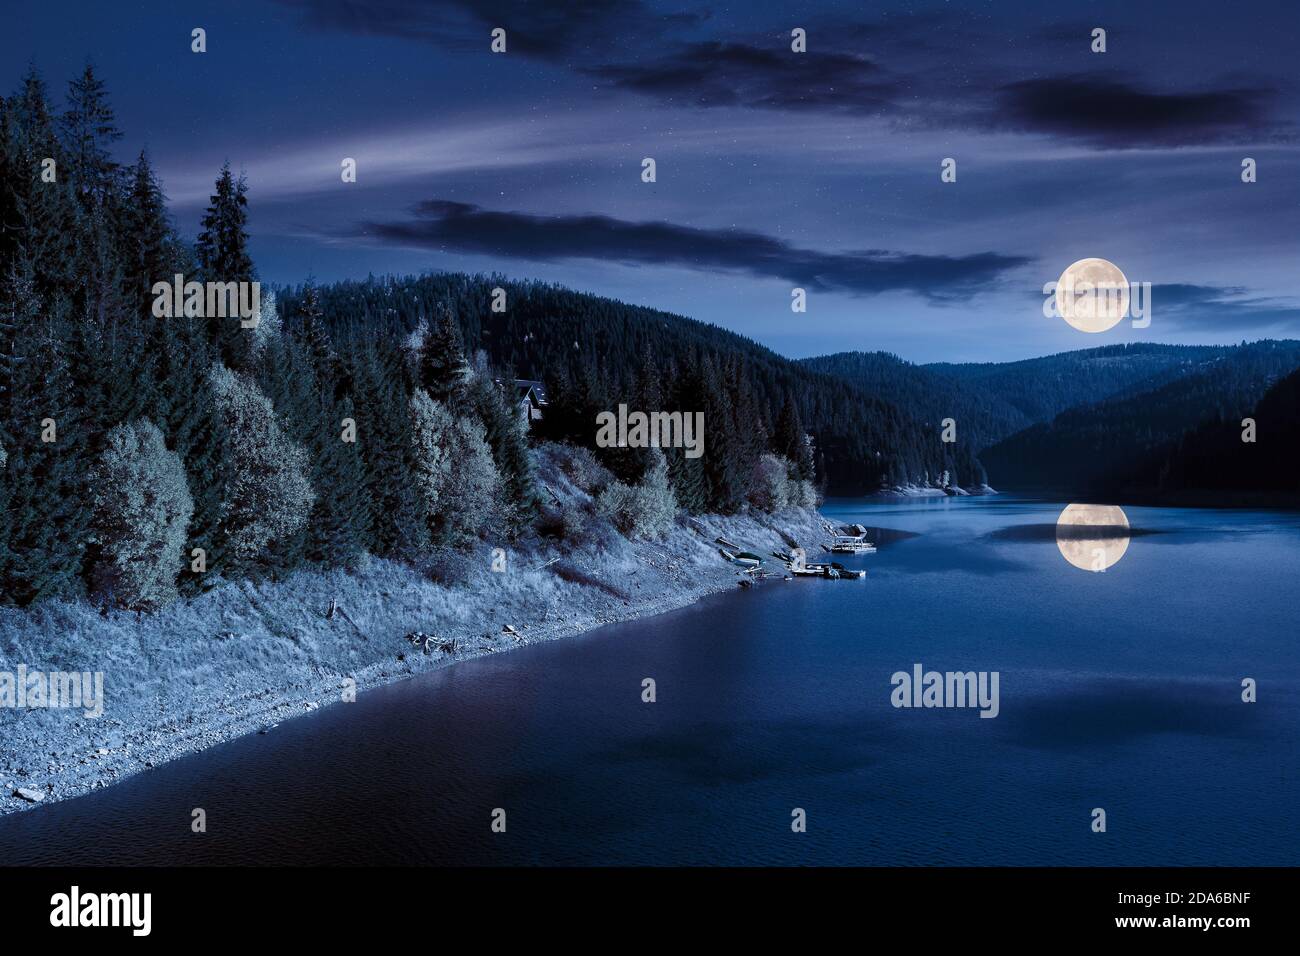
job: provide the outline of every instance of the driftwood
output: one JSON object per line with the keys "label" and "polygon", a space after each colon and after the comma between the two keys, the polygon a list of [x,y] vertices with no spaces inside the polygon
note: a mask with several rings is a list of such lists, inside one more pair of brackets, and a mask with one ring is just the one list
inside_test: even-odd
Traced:
{"label": "driftwood", "polygon": [[368,637],[365,633],[338,603],[336,599],[331,599],[330,605],[325,614],[327,619],[332,619],[337,614],[349,623],[356,631],[362,640],[368,641]]}
{"label": "driftwood", "polygon": [[409,633],[404,637],[413,647],[420,650],[427,656],[435,648],[444,653],[453,654],[458,650],[458,639],[454,638],[447,640],[438,638],[432,635],[419,631]]}

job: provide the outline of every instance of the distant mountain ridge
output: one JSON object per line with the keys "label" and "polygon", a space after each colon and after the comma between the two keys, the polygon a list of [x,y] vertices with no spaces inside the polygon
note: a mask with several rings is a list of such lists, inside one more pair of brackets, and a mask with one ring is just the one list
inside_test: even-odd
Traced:
{"label": "distant mountain ridge", "polygon": [[1258,504],[1295,503],[1300,497],[1300,368],[1272,385],[1245,417],[1252,423],[1249,430],[1235,417],[1204,422],[1194,430],[1185,434],[1144,472],[1135,477],[1134,490],[1179,503]]}
{"label": "distant mountain ridge", "polygon": [[1213,423],[1227,423],[1239,435],[1242,422],[1273,386],[1300,366],[1300,341],[1261,341],[1228,349],[1225,354],[1192,365],[1179,377],[1159,373],[1137,386],[1130,386],[1099,402],[1080,405],[1015,434],[982,451],[982,459],[991,472],[1021,485],[1072,489],[1094,494],[1118,494],[1126,490],[1157,489],[1159,463],[1169,458],[1188,435]]}
{"label": "distant mountain ridge", "polygon": [[[1146,493],[1208,481],[1239,489],[1257,475],[1256,484],[1276,485],[1281,478],[1264,478],[1262,469],[1229,476],[1206,463],[1210,448],[1239,450],[1241,418],[1250,414],[1275,385],[1300,366],[1300,341],[1264,340],[1232,346],[1186,346],[1145,343],[1106,346],[1005,363],[936,363],[916,366],[888,353],[849,352],[801,360],[807,367],[839,377],[867,392],[891,398],[928,423],[955,418],[959,441],[969,442],[996,487],[1056,489],[1115,495],[1124,490]],[[1281,394],[1263,408],[1288,407]],[[1273,422],[1273,436],[1280,434],[1281,424]]]}
{"label": "distant mountain ridge", "polygon": [[931,372],[946,376],[967,386],[977,386],[997,394],[1000,399],[1022,413],[1030,424],[1045,421],[1070,408],[1099,401],[1135,389],[1153,387],[1194,372],[1201,364],[1228,355],[1235,346],[1189,346],[1134,342],[1053,354],[1037,358],[1004,363],[974,363],[968,364],[934,363],[921,367]]}

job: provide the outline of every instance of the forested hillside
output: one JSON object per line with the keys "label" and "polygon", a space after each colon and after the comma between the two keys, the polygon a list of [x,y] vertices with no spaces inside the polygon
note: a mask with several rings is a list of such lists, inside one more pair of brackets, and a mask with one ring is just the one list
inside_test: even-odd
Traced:
{"label": "forested hillside", "polygon": [[[1048,487],[1095,493],[1112,493],[1141,486],[1154,487],[1159,464],[1169,458],[1186,433],[1217,422],[1236,423],[1237,440],[1240,444],[1240,423],[1273,384],[1300,366],[1300,341],[1266,341],[1219,350],[1220,355],[1197,362],[1195,372],[1139,392],[1130,386],[1113,398],[1069,409],[1048,422],[1039,423],[985,450],[982,455],[995,479],[1019,487]],[[1156,375],[1157,381],[1175,371],[1168,367]]]}
{"label": "forested hillside", "polygon": [[[998,390],[978,383],[969,385],[961,372],[952,374],[907,362],[886,352],[845,352],[801,360],[801,364],[812,370],[834,376],[870,393],[885,396],[937,431],[944,418],[955,419],[957,443],[976,452],[1033,423],[1023,410],[1005,399]],[[947,366],[942,368],[965,370],[979,366]]]}
{"label": "forested hillside", "polygon": [[1257,496],[1287,496],[1292,502],[1300,493],[1300,368],[1273,384],[1248,414],[1254,426],[1243,426],[1242,418],[1228,414],[1205,422],[1183,436],[1148,472],[1134,476],[1139,489],[1176,496],[1210,492],[1221,494],[1223,502],[1252,501]]}
{"label": "forested hillside", "polygon": [[[146,152],[126,168],[114,160],[118,131],[108,93],[90,67],[68,86],[65,108],[58,110],[35,70],[0,107],[0,524],[0,603],[26,605],[53,597],[90,597],[106,608],[151,609],[224,580],[287,574],[300,567],[350,567],[366,554],[426,563],[441,549],[464,548],[487,534],[504,542],[527,530],[538,510],[527,435],[512,400],[484,369],[470,369],[447,306],[440,306],[414,337],[376,333],[349,343],[334,338],[309,293],[292,315],[281,314],[269,289],[248,321],[211,310],[212,292],[179,315],[162,317],[153,310],[153,285],[181,273],[185,280],[253,290],[257,275],[248,251],[249,192],[243,179],[222,168],[193,245],[177,234]],[[655,503],[672,503],[665,481],[643,491]]]}
{"label": "forested hillside", "polygon": [[[483,351],[492,365],[547,383],[556,412],[548,415],[552,435],[590,444],[595,413],[625,403],[634,408],[704,411],[710,451],[700,465],[710,474],[704,483],[720,490],[705,505],[713,510],[728,510],[740,494],[728,474],[747,472],[756,452],[768,446],[796,463],[803,453],[795,435],[811,434],[816,471],[831,494],[871,494],[885,484],[934,483],[946,472],[954,484],[980,484],[984,473],[968,444],[942,444],[938,428],[913,415],[907,405],[877,388],[865,389],[784,358],[748,339],[703,322],[537,282],[514,282],[498,277],[440,274],[409,278],[382,278],[342,283],[318,290],[321,306],[339,336],[362,340],[383,329],[397,336],[416,328],[435,303],[450,302],[469,352]],[[288,314],[299,310],[303,288],[285,294]],[[505,312],[491,311],[494,288],[505,290]],[[682,498],[691,507],[697,500],[688,490]]]}
{"label": "forested hillside", "polygon": [[1232,347],[1212,346],[1183,346],[1146,343],[1098,347],[1007,363],[930,364],[921,367],[1004,402],[1019,411],[1029,423],[1043,422],[1070,408],[1095,403],[1136,388],[1146,390],[1195,372],[1204,363],[1226,354]]}
{"label": "forested hillside", "polygon": [[[89,597],[107,608],[151,609],[224,580],[284,575],[302,567],[350,567],[368,554],[427,565],[440,553],[527,534],[576,535],[581,521],[553,513],[532,475],[537,443],[549,439],[594,446],[596,413],[619,407],[705,414],[704,454],[615,447],[595,449],[611,480],[591,491],[599,518],[629,535],[660,534],[678,511],[723,513],[815,503],[815,482],[850,494],[875,491],[885,482],[979,482],[979,463],[888,401],[804,368],[734,334],[687,319],[542,284],[453,275],[301,286],[280,300],[264,288],[259,309],[242,318],[212,311],[212,285],[251,290],[259,278],[247,244],[252,198],[244,178],[220,169],[196,240],[179,236],[146,151],[124,166],[116,159],[120,132],[106,86],[86,67],[58,106],[34,69],[0,107],[0,564],[0,603],[26,605],[53,597]],[[529,429],[508,380],[514,375],[546,381],[551,397],[544,419]],[[174,316],[157,313],[154,287],[179,275],[209,292]],[[490,310],[498,286],[506,291],[504,312]]]}

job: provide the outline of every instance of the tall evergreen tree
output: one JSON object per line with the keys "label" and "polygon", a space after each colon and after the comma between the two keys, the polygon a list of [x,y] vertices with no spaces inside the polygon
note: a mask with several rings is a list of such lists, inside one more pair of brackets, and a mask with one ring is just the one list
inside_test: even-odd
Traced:
{"label": "tall evergreen tree", "polygon": [[109,102],[105,84],[96,76],[92,65],[87,64],[81,76],[69,82],[68,106],[61,119],[66,157],[71,167],[70,172],[77,194],[87,208],[106,203],[113,195],[117,185],[118,165],[112,158],[111,146],[124,135],[117,127],[114,113]]}
{"label": "tall evergreen tree", "polygon": [[516,511],[516,522],[533,513],[538,505],[528,447],[528,422],[519,413],[517,406],[510,401],[503,389],[512,388],[512,379],[504,379],[499,387],[489,375],[480,375],[474,381],[472,387],[474,409],[483,427],[497,471],[501,478],[506,499]]}
{"label": "tall evergreen tree", "polygon": [[0,440],[9,451],[3,479],[7,487],[5,520],[0,525],[5,564],[0,569],[0,602],[23,605],[54,596],[72,596],[79,593],[89,514],[83,506],[89,461],[63,344],[67,337],[66,316],[58,312],[41,315],[32,265],[21,258],[0,288],[0,382],[3,388],[3,414],[0,418]]}
{"label": "tall evergreen tree", "polygon": [[[247,184],[242,174],[236,181],[227,162],[223,166],[207,209],[201,220],[201,229],[196,242],[196,252],[203,280],[207,282],[252,282],[255,278],[255,270],[248,251],[247,214]],[[237,318],[208,316],[209,337],[216,347],[224,364],[237,371],[246,371],[252,363],[252,336],[244,335]]]}
{"label": "tall evergreen tree", "polygon": [[429,394],[433,400],[456,407],[470,378],[470,369],[466,359],[459,324],[448,303],[444,301],[438,304],[418,350],[418,382]]}
{"label": "tall evergreen tree", "polygon": [[151,315],[152,285],[160,281],[172,282],[175,264],[175,246],[172,229],[168,219],[165,195],[155,175],[146,151],[142,150],[131,172],[130,190],[125,210],[126,226],[123,245],[123,276],[132,318],[143,323]]}
{"label": "tall evergreen tree", "polygon": [[775,423],[772,444],[772,449],[792,463],[792,477],[798,480],[814,480],[814,466],[812,449],[806,438],[797,405],[791,396],[787,395]]}

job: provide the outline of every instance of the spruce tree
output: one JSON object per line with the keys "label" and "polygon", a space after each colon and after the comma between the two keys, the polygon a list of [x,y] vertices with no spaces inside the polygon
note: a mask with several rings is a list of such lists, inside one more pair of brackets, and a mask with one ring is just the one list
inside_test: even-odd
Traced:
{"label": "spruce tree", "polygon": [[[196,242],[196,253],[204,282],[252,282],[255,278],[255,271],[248,250],[247,215],[247,185],[243,175],[236,181],[227,162],[223,166],[207,209],[201,220],[201,229]],[[237,317],[208,316],[208,333],[224,364],[237,371],[246,371],[252,363],[252,345]]]}
{"label": "spruce tree", "polygon": [[69,171],[78,196],[86,208],[105,204],[114,193],[119,166],[111,157],[111,146],[124,135],[116,126],[114,113],[109,103],[105,84],[95,76],[93,65],[87,64],[81,76],[69,82],[68,107],[61,119],[66,155],[71,167]]}
{"label": "spruce tree", "polygon": [[806,439],[798,409],[791,395],[787,393],[775,425],[772,446],[774,451],[791,462],[793,472],[792,477],[798,480],[812,480],[814,476],[812,450]]}
{"label": "spruce tree", "polygon": [[440,302],[437,307],[419,348],[417,359],[419,385],[427,391],[432,399],[455,407],[460,401],[471,374],[465,356],[459,324],[447,302]]}
{"label": "spruce tree", "polygon": [[174,274],[174,239],[166,208],[166,198],[157,180],[146,152],[142,150],[131,172],[130,190],[125,210],[126,225],[123,247],[123,277],[132,319],[140,323],[152,319],[152,285],[159,281],[171,282]]}
{"label": "spruce tree", "polygon": [[508,400],[503,388],[514,388],[507,378],[500,387],[487,375],[479,375],[472,384],[474,410],[482,425],[498,473],[502,481],[506,499],[516,511],[516,521],[522,520],[536,510],[537,502],[528,445],[528,423],[519,413],[517,407]]}
{"label": "spruce tree", "polygon": [[361,444],[371,438],[359,428],[356,442],[344,442],[342,432],[344,419],[357,419],[351,396],[345,396],[334,408],[334,415],[325,420],[314,419],[315,426],[311,446],[313,465],[312,481],[319,491],[312,516],[307,527],[307,559],[327,567],[350,567],[360,558],[370,537],[370,511],[367,505],[364,463]]}
{"label": "spruce tree", "polygon": [[9,451],[4,476],[8,499],[4,522],[0,526],[6,565],[0,569],[0,602],[23,605],[54,596],[74,596],[81,592],[81,573],[89,515],[83,506],[88,465],[84,424],[74,403],[75,393],[63,344],[67,336],[66,316],[60,311],[41,313],[32,265],[21,257],[0,287],[0,384],[3,389],[0,439]]}

